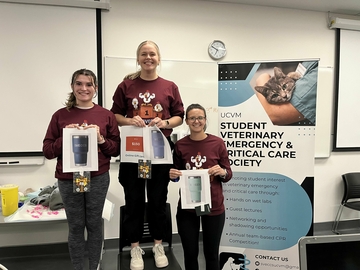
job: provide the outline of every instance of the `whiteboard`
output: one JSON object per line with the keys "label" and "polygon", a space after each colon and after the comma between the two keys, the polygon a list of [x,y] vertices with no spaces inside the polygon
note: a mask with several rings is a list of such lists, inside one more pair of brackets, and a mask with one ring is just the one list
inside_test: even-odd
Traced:
{"label": "whiteboard", "polygon": [[1,38],[0,63],[1,98],[0,103],[0,120],[1,126],[0,157],[42,155],[42,143],[52,114],[63,106],[71,90],[70,85],[71,77],[74,71],[83,68],[87,68],[97,72],[96,27],[96,10],[92,9],[8,3],[0,2],[0,34]]}
{"label": "whiteboard", "polygon": [[360,41],[360,31],[356,31],[340,29],[337,37],[340,38],[338,48],[339,61],[338,66],[337,105],[335,128],[334,150],[339,151],[360,151],[360,127],[357,121],[360,117],[360,112],[359,103],[360,93],[357,79],[360,68],[360,55],[359,51]]}
{"label": "whiteboard", "polygon": [[[198,103],[206,109],[207,113],[207,132],[218,135],[218,99],[217,95],[218,91],[217,64],[212,62],[179,61],[177,60],[162,60],[158,72],[159,76],[165,79],[172,81],[177,85],[184,104],[185,110],[191,103]],[[112,106],[112,97],[118,85],[123,79],[125,75],[136,71],[137,67],[135,58],[124,58],[105,56],[104,79],[104,106],[110,110]],[[185,133],[189,132],[187,125],[183,122],[182,126],[175,128],[173,132]]]}
{"label": "whiteboard", "polygon": [[[158,71],[159,75],[164,78],[175,82],[179,88],[184,104],[185,108],[192,103],[199,103],[207,110],[207,132],[216,135],[219,133],[218,122],[218,63],[214,62],[183,61],[177,60],[161,60],[161,67]],[[319,67],[318,77],[316,121],[315,158],[326,158],[330,156],[331,148],[331,134],[333,83],[333,68],[329,67]],[[104,75],[104,106],[109,109],[112,107],[112,97],[118,85],[123,79],[125,75],[137,71],[136,58],[126,58],[110,56],[105,56]],[[181,127],[175,128],[173,132],[188,133],[188,129],[185,123]]]}

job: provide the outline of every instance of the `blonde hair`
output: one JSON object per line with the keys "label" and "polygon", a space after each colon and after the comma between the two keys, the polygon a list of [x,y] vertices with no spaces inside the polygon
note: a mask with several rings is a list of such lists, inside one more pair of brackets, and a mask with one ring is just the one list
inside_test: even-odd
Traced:
{"label": "blonde hair", "polygon": [[[91,70],[85,69],[81,69],[74,72],[71,79],[71,87],[73,87],[75,83],[75,82],[79,75],[84,75],[88,77],[89,77],[92,82],[94,87],[97,87],[98,84],[96,76]],[[69,93],[67,101],[65,103],[66,108],[69,112],[69,110],[77,105],[76,100],[76,98],[73,92],[73,91]]]}
{"label": "blonde hair", "polygon": [[[143,46],[149,44],[154,46],[156,50],[159,57],[159,59],[161,59],[160,52],[158,45],[154,42],[150,40],[146,40],[146,41],[141,42],[138,46],[136,53],[136,60],[138,61],[140,55],[140,51]],[[141,70],[138,71],[133,73],[131,73],[126,75],[123,80],[128,79],[133,80],[139,77],[141,73]]]}

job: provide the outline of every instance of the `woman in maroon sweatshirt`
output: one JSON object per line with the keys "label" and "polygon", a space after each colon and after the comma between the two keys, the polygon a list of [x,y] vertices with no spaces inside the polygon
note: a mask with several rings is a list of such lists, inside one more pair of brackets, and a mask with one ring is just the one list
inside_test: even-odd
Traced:
{"label": "woman in maroon sweatshirt", "polygon": [[207,169],[210,176],[211,204],[210,214],[202,215],[197,215],[194,209],[182,209],[180,200],[176,216],[177,220],[178,231],[181,238],[184,254],[185,270],[199,270],[198,260],[200,221],[202,225],[203,243],[204,254],[206,263],[206,270],[219,270],[219,246],[225,220],[225,210],[222,183],[229,181],[232,177],[232,172],[226,147],[223,140],[216,136],[206,133],[206,111],[200,104],[191,104],[186,111],[186,123],[189,127],[190,131],[189,135],[176,142],[173,154],[174,168],[170,169],[169,175],[171,179],[176,181],[182,174],[180,170]]}
{"label": "woman in maroon sweatshirt", "polygon": [[[111,156],[118,156],[120,152],[120,135],[116,119],[112,112],[92,102],[97,93],[97,80],[95,75],[92,71],[85,69],[81,69],[74,72],[71,82],[71,92],[66,103],[66,107],[60,109],[53,114],[43,141],[43,153],[47,159],[52,159],[57,158],[55,176],[58,180],[58,185],[65,209],[69,228],[68,242],[70,255],[74,270],[83,270],[83,264],[85,248],[85,243],[84,232],[86,227],[87,233],[87,244],[89,256],[89,269],[94,270],[98,269],[102,245],[102,213],[104,204],[110,181],[109,172]],[[63,172],[63,157],[62,153],[63,149],[63,128],[81,128],[85,129],[95,128],[97,132],[98,158],[98,171],[92,171],[90,176],[91,182],[91,187],[90,192],[73,192],[73,172]]]}

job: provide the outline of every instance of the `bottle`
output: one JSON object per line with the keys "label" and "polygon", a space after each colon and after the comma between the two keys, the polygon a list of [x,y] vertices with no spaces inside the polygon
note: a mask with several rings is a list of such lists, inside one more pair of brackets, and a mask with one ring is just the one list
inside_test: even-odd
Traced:
{"label": "bottle", "polygon": [[201,202],[201,192],[202,188],[201,183],[201,176],[192,176],[188,178],[189,190],[190,192],[191,202]]}

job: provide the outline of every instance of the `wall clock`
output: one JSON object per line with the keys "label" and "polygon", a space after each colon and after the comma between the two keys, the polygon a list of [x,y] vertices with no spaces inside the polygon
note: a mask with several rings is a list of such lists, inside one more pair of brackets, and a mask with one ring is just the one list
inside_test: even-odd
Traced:
{"label": "wall clock", "polygon": [[221,59],[225,56],[227,51],[225,46],[224,42],[223,42],[219,40],[215,40],[211,42],[208,48],[208,52],[210,57],[215,60],[217,60]]}

